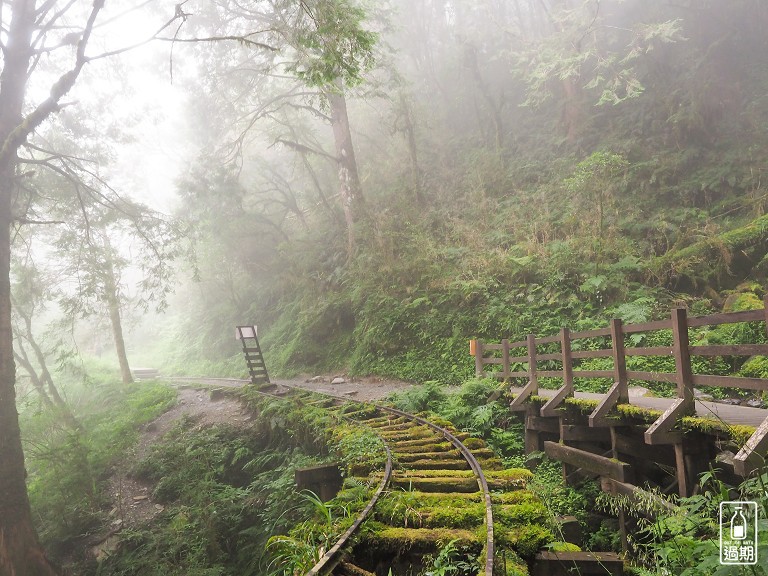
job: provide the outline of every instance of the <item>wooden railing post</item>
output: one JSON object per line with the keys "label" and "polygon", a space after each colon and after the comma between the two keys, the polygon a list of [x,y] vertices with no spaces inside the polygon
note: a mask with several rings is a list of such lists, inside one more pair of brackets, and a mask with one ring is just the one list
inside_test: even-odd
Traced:
{"label": "wooden railing post", "polygon": [[629,403],[627,371],[622,320],[617,318],[611,320],[610,328],[611,332],[612,346],[614,365],[614,376],[617,387],[618,396],[617,403],[621,404],[625,403]]}
{"label": "wooden railing post", "polygon": [[570,330],[566,327],[561,328],[561,344],[564,386],[568,391],[568,395],[573,395],[573,364],[570,335]]}
{"label": "wooden railing post", "polygon": [[508,339],[502,339],[502,351],[503,373],[503,381],[507,382],[510,378],[511,369],[510,368],[510,348]]}
{"label": "wooden railing post", "polygon": [[[673,332],[673,348],[676,370],[677,398],[673,403],[645,432],[645,441],[649,444],[680,444],[682,437],[681,431],[674,429],[680,418],[695,414],[695,409],[693,387],[693,377],[691,365],[689,345],[687,315],[685,308],[676,308],[672,310],[671,321]],[[681,490],[685,489],[685,479],[680,484]],[[686,471],[678,471],[679,475]],[[682,453],[678,456],[682,458]]]}
{"label": "wooden railing post", "polygon": [[484,368],[483,358],[484,356],[484,346],[482,340],[474,340],[474,349],[476,369],[476,378],[483,378]]}
{"label": "wooden railing post", "polygon": [[531,385],[531,393],[536,395],[538,388],[536,358],[537,354],[536,349],[536,340],[534,335],[530,334],[527,337],[528,364],[529,382]]}
{"label": "wooden railing post", "polygon": [[628,388],[628,380],[623,333],[623,325],[621,319],[612,319],[610,325],[612,344],[612,353],[614,364],[614,383],[607,395],[595,409],[589,417],[589,423],[590,427],[607,426],[612,424],[609,415],[618,404],[629,403]]}
{"label": "wooden railing post", "polygon": [[693,412],[693,402],[694,398],[693,379],[689,346],[689,340],[687,318],[687,312],[685,308],[675,308],[672,312],[673,345],[676,369],[677,393],[677,397],[683,400],[686,404],[690,403],[689,410],[692,415]]}
{"label": "wooden railing post", "polygon": [[530,396],[538,393],[538,387],[536,361],[536,346],[535,335],[527,335],[527,346],[528,376],[529,380],[527,384],[520,393],[513,400],[510,404],[510,410],[514,411],[527,410],[526,401]]}
{"label": "wooden railing post", "polygon": [[571,346],[570,332],[568,328],[562,327],[560,337],[563,377],[563,385],[553,397],[542,407],[540,412],[542,417],[550,417],[558,415],[556,411],[567,397],[573,396],[573,362]]}

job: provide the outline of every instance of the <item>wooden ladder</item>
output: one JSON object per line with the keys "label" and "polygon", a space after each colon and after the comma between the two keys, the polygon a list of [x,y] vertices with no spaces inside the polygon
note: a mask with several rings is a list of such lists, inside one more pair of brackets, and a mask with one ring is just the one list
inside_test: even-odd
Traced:
{"label": "wooden ladder", "polygon": [[269,384],[270,382],[262,352],[258,340],[255,326],[237,326],[237,334],[242,344],[243,351],[250,375],[251,381],[254,385],[263,384]]}

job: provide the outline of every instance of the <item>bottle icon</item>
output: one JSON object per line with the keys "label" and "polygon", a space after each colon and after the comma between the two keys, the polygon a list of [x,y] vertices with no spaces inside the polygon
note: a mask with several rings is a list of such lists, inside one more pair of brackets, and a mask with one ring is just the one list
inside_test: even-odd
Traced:
{"label": "bottle icon", "polygon": [[732,540],[744,540],[747,536],[747,520],[742,511],[741,507],[737,506],[733,515],[730,521],[730,534]]}

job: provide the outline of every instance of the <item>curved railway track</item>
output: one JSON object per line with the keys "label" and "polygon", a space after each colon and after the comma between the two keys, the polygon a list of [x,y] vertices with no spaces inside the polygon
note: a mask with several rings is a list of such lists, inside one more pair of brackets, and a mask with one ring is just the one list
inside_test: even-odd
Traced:
{"label": "curved railway track", "polygon": [[[311,394],[332,401],[329,409],[351,404],[358,405],[360,409],[349,412],[344,417],[373,430],[383,442],[387,456],[386,466],[374,495],[352,524],[339,539],[304,576],[345,575],[363,576],[372,573],[354,565],[354,551],[349,544],[363,523],[371,517],[384,527],[384,535],[400,535],[415,553],[406,556],[420,562],[427,555],[436,555],[449,536],[460,544],[467,563],[478,562],[478,576],[492,576],[494,564],[494,527],[490,488],[481,461],[497,470],[501,466],[491,451],[473,440],[477,456],[461,441],[469,436],[414,415],[390,407],[308,391],[299,387],[281,385],[259,390],[260,394],[285,399],[289,396]],[[408,518],[397,527],[396,514],[377,510],[376,504],[383,499],[395,499],[405,493],[422,494],[430,501],[457,499],[462,504],[483,504],[484,539],[479,538],[476,531],[455,528],[448,520],[448,526],[439,526],[437,521],[412,520],[414,527],[408,527]],[[376,543],[383,546],[385,555],[398,554],[385,539]],[[414,509],[412,513],[417,517],[421,513]],[[388,510],[393,508],[391,501]]]}
{"label": "curved railway track", "polygon": [[[258,394],[283,400],[294,398],[320,406],[373,431],[383,442],[387,456],[385,469],[359,480],[371,486],[378,485],[373,496],[351,525],[304,576],[373,576],[373,570],[386,574],[389,566],[393,567],[392,574],[413,573],[412,568],[421,568],[430,557],[434,558],[447,543],[455,543],[456,554],[452,560],[476,567],[476,576],[494,576],[494,563],[506,563],[496,552],[493,503],[503,512],[517,503],[513,493],[509,499],[497,491],[520,489],[525,483],[525,478],[506,476],[500,461],[482,441],[452,429],[449,422],[436,422],[373,402],[363,402],[308,390],[298,386],[281,383],[255,390]],[[232,379],[189,379],[176,381],[193,381],[216,386],[241,387],[248,381]],[[354,541],[365,521],[376,527]],[[497,574],[507,572],[497,564]],[[501,536],[507,549],[512,550],[507,540]],[[505,552],[520,561],[513,551]],[[367,565],[367,570],[355,563]]]}

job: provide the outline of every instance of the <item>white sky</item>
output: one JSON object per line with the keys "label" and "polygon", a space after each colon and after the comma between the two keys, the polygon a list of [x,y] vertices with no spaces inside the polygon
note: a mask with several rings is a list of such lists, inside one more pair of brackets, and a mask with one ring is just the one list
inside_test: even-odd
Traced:
{"label": "white sky", "polygon": [[[184,116],[186,97],[179,85],[171,83],[169,58],[170,42],[155,41],[119,55],[87,63],[74,88],[62,101],[73,103],[79,114],[86,114],[103,133],[115,126],[130,137],[130,141],[110,145],[117,151],[115,162],[99,168],[120,195],[132,198],[165,213],[172,211],[174,203],[174,183],[187,161],[194,156],[195,151],[186,132]],[[126,3],[119,1],[107,3],[98,21],[107,23],[97,27],[86,52],[90,56],[139,44],[153,35],[174,13],[174,3],[166,0],[151,0],[138,3],[139,9],[126,12]],[[46,97],[53,77],[34,77],[30,89],[30,104],[34,104]],[[174,58],[174,74],[183,74],[183,51],[176,48],[178,56]],[[163,36],[172,36],[176,28],[175,24]],[[65,61],[71,62],[71,55]]]}

